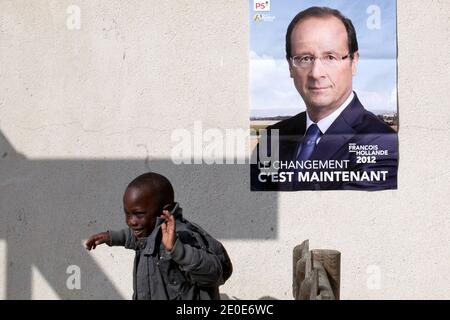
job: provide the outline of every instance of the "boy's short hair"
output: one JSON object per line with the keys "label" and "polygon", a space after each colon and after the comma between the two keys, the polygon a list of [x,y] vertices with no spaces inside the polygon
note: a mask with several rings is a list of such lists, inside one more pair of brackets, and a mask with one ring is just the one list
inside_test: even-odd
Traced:
{"label": "boy's short hair", "polygon": [[146,189],[157,202],[158,207],[162,210],[163,207],[168,204],[172,204],[174,201],[174,191],[172,185],[168,179],[162,175],[154,172],[148,172],[137,177],[128,184],[127,189],[133,187],[141,189]]}

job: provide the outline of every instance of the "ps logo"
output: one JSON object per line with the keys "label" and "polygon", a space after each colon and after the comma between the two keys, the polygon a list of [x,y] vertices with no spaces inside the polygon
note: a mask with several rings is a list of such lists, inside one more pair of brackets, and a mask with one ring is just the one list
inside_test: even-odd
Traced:
{"label": "ps logo", "polygon": [[254,11],[270,11],[270,0],[260,1],[262,0],[254,0],[254,5],[253,7]]}

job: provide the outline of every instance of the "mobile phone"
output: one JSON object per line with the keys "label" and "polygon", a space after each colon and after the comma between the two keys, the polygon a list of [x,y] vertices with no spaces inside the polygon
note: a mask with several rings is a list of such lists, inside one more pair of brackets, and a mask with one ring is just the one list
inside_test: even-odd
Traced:
{"label": "mobile phone", "polygon": [[163,208],[163,210],[168,210],[170,214],[170,215],[174,215],[174,214],[177,210],[179,208],[179,204],[177,202],[173,202],[175,203],[165,205]]}

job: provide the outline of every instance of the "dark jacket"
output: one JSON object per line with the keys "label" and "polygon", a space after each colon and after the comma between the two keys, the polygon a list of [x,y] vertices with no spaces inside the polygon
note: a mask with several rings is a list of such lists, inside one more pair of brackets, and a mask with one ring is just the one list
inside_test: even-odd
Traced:
{"label": "dark jacket", "polygon": [[166,251],[161,242],[161,229],[162,219],[157,218],[155,229],[148,237],[136,239],[129,228],[118,231],[109,231],[112,246],[123,246],[128,249],[132,249],[136,251],[133,270],[133,299],[138,300],[207,300],[220,299],[218,287],[223,284],[221,263],[216,255],[208,251],[199,243],[197,234],[192,230],[190,222],[182,217],[182,208],[175,213],[177,239],[171,252]]}

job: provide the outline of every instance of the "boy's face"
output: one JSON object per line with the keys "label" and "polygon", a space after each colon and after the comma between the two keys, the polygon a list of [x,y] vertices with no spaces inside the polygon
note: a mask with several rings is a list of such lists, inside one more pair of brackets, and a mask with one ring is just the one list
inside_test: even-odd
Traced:
{"label": "boy's face", "polygon": [[125,192],[123,199],[123,201],[126,223],[133,231],[133,235],[137,238],[145,237],[151,234],[155,226],[156,219],[161,213],[150,192],[144,188],[130,187]]}

